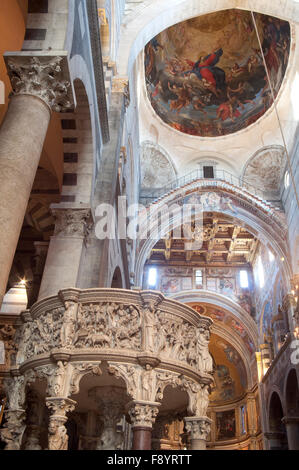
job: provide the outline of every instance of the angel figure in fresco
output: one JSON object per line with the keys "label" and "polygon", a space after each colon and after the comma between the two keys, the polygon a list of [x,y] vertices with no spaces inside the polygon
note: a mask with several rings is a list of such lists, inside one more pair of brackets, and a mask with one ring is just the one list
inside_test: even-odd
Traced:
{"label": "angel figure in fresco", "polygon": [[234,122],[236,117],[240,117],[241,115],[237,108],[238,106],[238,102],[236,98],[237,97],[231,97],[229,100],[223,103],[218,107],[217,112],[217,118],[222,120],[223,121],[224,121],[230,118]]}
{"label": "angel figure in fresco", "polygon": [[226,85],[226,78],[224,70],[216,66],[220,59],[223,54],[223,50],[221,48],[216,51],[203,58],[201,56],[198,61],[194,63],[194,62],[188,60],[188,64],[193,67],[192,69],[183,73],[183,75],[194,73],[203,83],[205,87],[214,93],[214,95],[218,96],[221,94],[219,90],[225,89]]}
{"label": "angel figure in fresco", "polygon": [[246,97],[249,95],[252,90],[252,89],[251,85],[246,82],[239,82],[238,87],[234,89],[228,86],[227,89],[227,95],[229,100],[235,98],[238,105],[242,109],[244,109],[244,104],[242,103],[249,103],[254,105],[254,102]]}
{"label": "angel figure in fresco", "polygon": [[231,69],[227,77],[227,80],[228,82],[239,76],[245,72],[246,72],[246,68],[241,66],[240,67],[238,63],[235,63],[233,67]]}
{"label": "angel figure in fresco", "polygon": [[259,65],[259,61],[256,55],[252,54],[249,58],[247,62],[247,68],[249,73],[251,73],[254,67],[255,67]]}
{"label": "angel figure in fresco", "polygon": [[175,110],[178,114],[182,108],[188,106],[191,102],[191,98],[190,94],[189,85],[184,84],[183,87],[179,87],[176,85],[171,86],[169,81],[168,86],[169,90],[178,96],[178,99],[170,101],[170,108],[171,110]]}

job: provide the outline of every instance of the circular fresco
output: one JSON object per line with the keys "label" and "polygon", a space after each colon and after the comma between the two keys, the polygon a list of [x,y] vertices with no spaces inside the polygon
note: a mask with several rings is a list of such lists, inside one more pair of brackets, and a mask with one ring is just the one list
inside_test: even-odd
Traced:
{"label": "circular fresco", "polygon": [[[165,123],[184,133],[197,136],[214,137],[231,134],[243,129],[257,121],[272,105],[272,96],[257,35],[250,12],[238,10],[226,10],[191,19],[167,29],[151,40],[145,47],[145,73],[148,96],[155,111]],[[290,27],[288,22],[272,17],[255,13],[255,20],[275,97],[280,88],[287,67],[290,49]]]}

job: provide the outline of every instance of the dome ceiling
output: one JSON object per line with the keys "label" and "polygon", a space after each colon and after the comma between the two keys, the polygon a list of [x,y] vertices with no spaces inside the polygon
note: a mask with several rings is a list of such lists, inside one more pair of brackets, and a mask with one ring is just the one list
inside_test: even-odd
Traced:
{"label": "dome ceiling", "polygon": [[[149,42],[145,48],[145,73],[148,96],[154,110],[165,123],[186,134],[207,137],[214,137],[231,134],[247,127],[257,121],[272,105],[271,90],[269,86],[257,36],[250,12],[232,9],[210,14],[191,19],[171,27],[161,33]],[[273,89],[276,96],[281,86],[287,67],[290,49],[290,27],[288,22],[272,17],[259,14],[254,14]]]}

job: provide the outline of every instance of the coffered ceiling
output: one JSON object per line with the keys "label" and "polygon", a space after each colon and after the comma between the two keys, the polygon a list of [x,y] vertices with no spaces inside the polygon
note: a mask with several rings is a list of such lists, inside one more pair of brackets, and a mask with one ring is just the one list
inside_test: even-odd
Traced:
{"label": "coffered ceiling", "polygon": [[[181,226],[181,238],[178,238],[178,231],[171,232],[157,243],[152,250],[150,260],[156,263],[173,262],[178,263],[193,262],[198,265],[203,264],[219,265],[219,264],[242,265],[251,263],[254,257],[259,241],[243,227],[234,224],[230,219],[215,213],[205,213],[204,216],[202,229],[196,227],[194,222],[190,228]],[[199,242],[190,244],[190,239],[194,242]]]}

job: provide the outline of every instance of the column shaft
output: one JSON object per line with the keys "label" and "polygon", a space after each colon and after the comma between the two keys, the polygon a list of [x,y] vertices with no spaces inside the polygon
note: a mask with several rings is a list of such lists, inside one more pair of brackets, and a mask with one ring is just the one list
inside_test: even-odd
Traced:
{"label": "column shaft", "polygon": [[152,428],[146,427],[135,427],[132,429],[133,433],[133,441],[132,450],[151,450],[152,432]]}
{"label": "column shaft", "polygon": [[284,417],[283,420],[284,423],[286,428],[288,444],[288,449],[291,450],[299,450],[299,418],[297,417]]}
{"label": "column shaft", "polygon": [[24,218],[32,187],[35,177],[51,115],[50,108],[40,99],[32,95],[16,95],[11,98],[9,107],[0,131],[0,241],[0,305],[5,292],[7,283]]}

